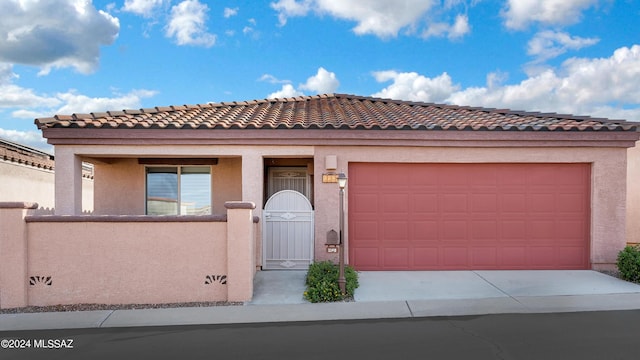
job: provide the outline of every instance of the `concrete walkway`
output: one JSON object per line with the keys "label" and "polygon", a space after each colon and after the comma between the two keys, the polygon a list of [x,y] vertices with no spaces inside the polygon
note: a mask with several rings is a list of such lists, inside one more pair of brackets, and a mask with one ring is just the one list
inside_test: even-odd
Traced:
{"label": "concrete walkway", "polygon": [[474,315],[505,313],[538,313],[640,309],[640,285],[630,283],[593,271],[453,271],[431,272],[363,272],[359,274],[360,286],[356,291],[354,302],[311,304],[302,299],[305,271],[266,271],[257,273],[254,299],[243,306],[233,306],[76,312],[8,314],[0,315],[0,331],[19,330],[147,326],[279,322],[421,317],[430,316]]}

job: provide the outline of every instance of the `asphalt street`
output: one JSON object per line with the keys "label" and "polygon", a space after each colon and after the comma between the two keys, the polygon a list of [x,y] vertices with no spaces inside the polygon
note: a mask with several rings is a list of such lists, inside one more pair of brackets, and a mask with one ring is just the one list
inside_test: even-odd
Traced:
{"label": "asphalt street", "polygon": [[356,320],[210,325],[168,326],[24,331],[0,331],[0,359],[119,359],[137,358],[152,359],[183,359],[196,358],[221,359],[515,359],[638,359],[638,335],[640,331],[640,310],[536,314],[507,314],[472,316],[408,318],[402,319]]}

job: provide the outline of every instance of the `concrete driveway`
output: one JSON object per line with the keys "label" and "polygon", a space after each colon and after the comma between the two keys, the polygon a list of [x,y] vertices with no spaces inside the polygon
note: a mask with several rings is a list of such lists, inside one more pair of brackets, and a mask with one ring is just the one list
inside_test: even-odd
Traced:
{"label": "concrete driveway", "polygon": [[[485,299],[499,303],[501,299],[523,303],[529,298],[590,295],[633,294],[640,297],[640,285],[627,282],[595,271],[585,270],[564,271],[560,270],[537,270],[533,271],[373,271],[359,272],[359,287],[355,290],[355,302],[442,300],[480,300]],[[305,303],[303,296],[306,271],[273,271],[258,271],[254,285],[254,297],[250,304],[296,304]]]}
{"label": "concrete driveway", "polygon": [[359,273],[360,285],[355,294],[355,301],[423,300],[462,299],[475,299],[509,297],[587,295],[640,293],[640,285],[627,282],[595,271],[583,270],[564,271],[558,270],[526,270],[522,271],[444,271],[392,272],[388,271]]}

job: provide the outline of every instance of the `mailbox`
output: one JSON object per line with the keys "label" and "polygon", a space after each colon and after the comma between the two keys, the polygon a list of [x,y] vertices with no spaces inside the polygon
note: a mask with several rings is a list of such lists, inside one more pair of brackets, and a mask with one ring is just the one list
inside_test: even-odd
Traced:
{"label": "mailbox", "polygon": [[338,252],[339,242],[339,238],[338,234],[335,230],[331,230],[327,232],[327,237],[325,246],[326,246],[328,254],[329,253],[336,253]]}

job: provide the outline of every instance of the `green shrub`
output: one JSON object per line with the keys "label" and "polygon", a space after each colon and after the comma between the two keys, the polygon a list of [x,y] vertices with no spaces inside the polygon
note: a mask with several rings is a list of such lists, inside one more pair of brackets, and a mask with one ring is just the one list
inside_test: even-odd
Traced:
{"label": "green shrub", "polygon": [[633,282],[640,283],[640,246],[626,246],[623,250],[619,252],[617,259],[617,264],[618,270],[622,279]]}
{"label": "green shrub", "polygon": [[322,302],[342,301],[346,299],[353,298],[354,291],[358,286],[358,276],[356,272],[352,267],[345,265],[346,292],[346,296],[342,295],[338,284],[339,270],[339,266],[329,261],[312,263],[309,267],[306,279],[306,284],[307,288],[304,294],[305,299],[313,303]]}

